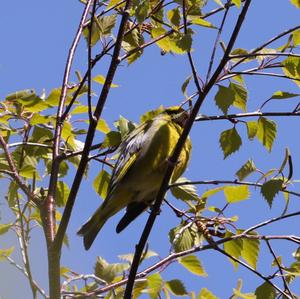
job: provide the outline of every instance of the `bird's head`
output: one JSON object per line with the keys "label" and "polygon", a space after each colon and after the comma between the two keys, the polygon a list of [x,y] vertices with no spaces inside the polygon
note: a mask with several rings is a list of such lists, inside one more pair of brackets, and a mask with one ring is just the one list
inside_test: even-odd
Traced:
{"label": "bird's head", "polygon": [[170,106],[172,107],[168,107],[161,112],[162,114],[166,114],[170,116],[172,120],[173,121],[182,127],[184,127],[187,120],[188,120],[189,116],[189,111],[185,110],[180,106]]}

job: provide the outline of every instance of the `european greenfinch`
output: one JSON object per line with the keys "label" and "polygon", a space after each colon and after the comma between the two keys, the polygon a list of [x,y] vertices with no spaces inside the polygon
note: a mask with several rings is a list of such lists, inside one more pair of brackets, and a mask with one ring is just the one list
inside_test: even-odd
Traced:
{"label": "european greenfinch", "polygon": [[[161,185],[167,166],[168,161],[181,134],[186,121],[190,114],[180,106],[174,106],[160,110],[159,114],[141,124],[128,134],[121,143],[118,148],[119,155],[112,173],[106,198],[102,204],[85,224],[79,229],[78,234],[83,236],[85,249],[89,250],[98,233],[109,218],[121,210],[126,207],[125,215],[121,219],[116,228],[117,233],[121,232],[125,227],[149,207],[155,201],[157,193]],[[185,143],[174,169],[171,179],[171,183],[177,180],[182,174],[186,168],[189,160],[191,149],[191,140],[188,138]]]}

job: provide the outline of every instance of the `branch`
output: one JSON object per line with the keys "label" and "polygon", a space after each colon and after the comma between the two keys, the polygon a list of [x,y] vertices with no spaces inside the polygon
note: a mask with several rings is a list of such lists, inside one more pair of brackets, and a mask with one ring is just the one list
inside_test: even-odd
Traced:
{"label": "branch", "polygon": [[227,1],[226,5],[224,5],[225,9],[225,11],[221,24],[220,28],[218,30],[217,37],[216,37],[210,61],[206,78],[206,83],[207,83],[211,74],[211,72],[213,65],[216,52],[217,46],[220,40],[223,29],[225,22],[225,21],[227,17],[230,6],[227,4],[231,1]]}
{"label": "branch", "polygon": [[288,116],[300,116],[300,112],[267,112],[255,111],[253,112],[242,113],[223,115],[215,115],[211,116],[201,115],[196,118],[195,121],[204,121],[223,120],[230,120],[234,119],[252,117],[271,116],[279,117]]}
{"label": "branch", "polygon": [[[290,33],[299,29],[300,29],[300,25],[298,25],[279,34],[272,38],[268,41],[260,46],[256,48],[249,53],[247,54],[252,54],[257,52],[261,50],[270,44],[284,36]],[[242,59],[235,63],[231,68],[232,69],[237,66],[241,63],[247,59],[248,58],[242,58]]]}
{"label": "branch", "polygon": [[56,118],[56,125],[54,135],[53,149],[52,158],[52,162],[49,181],[48,192],[44,205],[45,209],[42,211],[43,216],[44,228],[46,236],[47,244],[54,241],[56,229],[55,210],[55,196],[57,187],[57,183],[59,170],[60,159],[56,159],[59,157],[59,152],[63,122],[61,118],[62,117],[67,95],[67,91],[70,74],[71,69],[76,49],[79,43],[82,33],[84,24],[90,9],[91,4],[94,0],[88,0],[83,13],[74,39],[69,52],[65,69],[61,91],[61,92]]}
{"label": "branch", "polygon": [[9,151],[9,148],[2,135],[0,133],[0,143],[4,151],[5,156],[9,166],[11,172],[6,172],[6,174],[10,175],[15,181],[16,183],[19,187],[26,195],[30,200],[38,206],[40,206],[40,200],[30,189],[22,179],[18,172],[17,168]]}
{"label": "branch", "polygon": [[[145,277],[152,272],[158,269],[165,268],[164,266],[169,264],[177,259],[191,254],[200,252],[212,249],[215,249],[217,245],[221,245],[236,239],[240,239],[244,238],[255,239],[267,240],[274,239],[286,239],[290,241],[294,241],[292,236],[271,236],[251,235],[247,235],[244,230],[242,234],[235,235],[216,241],[212,244],[202,245],[204,246],[199,246],[183,251],[175,253],[172,253],[158,262],[152,265],[140,272],[136,276],[136,281]],[[87,293],[79,292],[70,292],[64,291],[64,294],[69,295],[67,294],[77,295],[76,298],[88,298],[105,293],[123,285],[127,283],[129,279],[123,279],[117,282],[97,289],[91,292],[85,292]],[[259,272],[253,271],[253,268],[249,267],[246,263],[241,264],[263,279],[263,276]],[[239,263],[241,261],[235,260]]]}
{"label": "branch", "polygon": [[251,71],[237,71],[235,72],[229,72],[229,75],[222,77],[222,81],[223,80],[227,79],[236,75],[258,75],[267,76],[283,78],[298,81],[300,81],[300,78],[292,77],[286,75],[274,73],[263,72]]}
{"label": "branch", "polygon": [[[252,186],[261,188],[263,185],[264,184],[249,182],[234,180],[209,180],[207,181],[191,181],[176,183],[170,184],[169,187],[170,188],[178,186],[187,185],[206,185],[210,184],[214,185],[225,184],[244,185],[248,186]],[[283,189],[279,191],[300,197],[300,193],[294,192],[295,191],[290,191]]]}
{"label": "branch", "polygon": [[267,56],[284,57],[300,57],[300,55],[299,54],[289,53],[251,53],[247,54],[242,54],[230,55],[229,57],[230,59],[245,58],[245,59],[253,57],[264,56],[262,57]]}
{"label": "branch", "polygon": [[108,95],[110,90],[110,87],[116,71],[117,67],[120,62],[119,55],[121,49],[121,45],[124,35],[126,26],[129,16],[129,9],[131,5],[131,0],[127,0],[125,6],[123,14],[121,19],[113,53],[104,84],[95,109],[92,122],[90,122],[82,155],[68,198],[62,217],[57,233],[55,240],[55,247],[60,248],[69,222],[75,201],[85,170],[86,166],[88,162],[90,148],[92,144],[95,133],[96,127],[101,114]]}
{"label": "branch", "polygon": [[285,289],[291,298],[295,298],[294,297],[289,287],[284,275],[282,268],[274,251],[269,241],[270,240],[266,240],[266,243],[270,252],[274,259],[278,267],[279,271],[280,272],[284,287],[285,287]]}
{"label": "branch", "polygon": [[289,299],[293,299],[293,297],[290,297],[282,290],[276,285],[273,283],[272,283],[270,279],[264,276],[259,272],[254,269],[244,262],[227,253],[227,252],[222,249],[218,247],[215,247],[214,249],[219,252],[228,257],[234,261],[241,265],[255,274],[268,283],[282,295],[288,298]]}
{"label": "branch", "polygon": [[[171,176],[182,149],[186,141],[195,119],[203,102],[204,102],[206,96],[213,86],[228,60],[229,53],[231,52],[251,2],[251,0],[246,0],[236,23],[226,50],[222,59],[207,85],[205,86],[203,91],[199,92],[198,98],[191,112],[190,116],[176,145],[173,153],[169,160],[168,165],[154,204],[151,212],[144,229],[136,249],[128,279],[130,283],[127,284],[124,296],[125,299],[130,299],[131,297],[133,285],[143,250],[156,218],[165,194],[167,190]],[[197,84],[197,79],[195,83]]]}
{"label": "branch", "polygon": [[[7,261],[17,269],[20,271],[28,278],[28,274],[26,270],[20,265],[15,262],[11,257],[5,255],[1,255],[5,257]],[[38,286],[38,284],[33,280],[34,285],[37,290],[44,298],[48,298],[48,297],[44,290]]]}
{"label": "branch", "polygon": [[20,228],[16,230],[17,237],[18,237],[21,254],[23,259],[23,263],[27,273],[27,275],[31,289],[33,296],[33,298],[37,298],[37,294],[36,293],[37,291],[36,284],[33,278],[31,268],[29,256],[28,251],[28,240],[26,240],[25,233],[25,229],[23,213],[20,206],[20,202],[18,197],[18,195],[16,199],[17,203],[17,207],[18,209],[17,215],[17,219],[16,219],[20,224]]}

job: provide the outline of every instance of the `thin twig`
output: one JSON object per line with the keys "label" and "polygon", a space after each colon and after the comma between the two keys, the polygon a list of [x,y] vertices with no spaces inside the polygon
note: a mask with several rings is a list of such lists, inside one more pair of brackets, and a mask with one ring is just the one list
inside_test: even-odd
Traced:
{"label": "thin twig", "polygon": [[40,203],[39,199],[30,189],[22,179],[19,174],[17,168],[9,151],[9,148],[2,135],[0,133],[0,143],[4,151],[5,156],[9,166],[11,172],[7,173],[9,175],[14,179],[16,183],[25,194],[31,200],[39,207]]}
{"label": "thin twig", "polygon": [[295,298],[294,297],[289,287],[287,282],[286,281],[285,276],[283,272],[282,268],[274,251],[271,245],[269,240],[266,240],[266,243],[270,252],[274,259],[280,272],[283,283],[284,286],[291,298]]}
{"label": "thin twig", "polygon": [[[298,25],[283,32],[275,36],[263,44],[258,47],[254,49],[249,53],[247,54],[252,54],[256,53],[264,48],[270,44],[274,42],[282,37],[299,29],[300,29],[300,25]],[[234,68],[247,59],[248,58],[243,58],[231,66],[231,70],[232,69]]]}
{"label": "thin twig", "polygon": [[268,116],[279,117],[289,116],[287,117],[294,116],[300,116],[300,113],[296,112],[288,112],[290,111],[284,112],[267,112],[255,111],[253,112],[242,113],[223,115],[214,115],[210,116],[202,115],[198,116],[195,121],[199,122],[204,121],[223,120],[229,120],[241,118],[256,117]]}
{"label": "thin twig", "polygon": [[[140,260],[143,250],[153,226],[162,202],[168,187],[170,179],[182,149],[185,143],[199,110],[207,95],[215,83],[219,75],[228,61],[228,57],[234,45],[249,7],[251,0],[246,0],[237,21],[226,49],[224,55],[214,73],[202,92],[200,87],[197,86],[199,96],[190,114],[190,116],[186,123],[182,133],[169,160],[167,168],[151,212],[137,246],[130,271],[127,285],[125,290],[124,297],[126,299],[130,299],[131,297],[133,286]],[[197,85],[197,79],[195,83]]]}
{"label": "thin twig", "polygon": [[[169,188],[186,185],[213,185],[226,184],[241,185],[257,187],[261,188],[263,185],[264,184],[249,182],[234,180],[208,180],[206,181],[191,181],[175,183],[169,185]],[[295,196],[300,197],[300,193],[283,189],[282,188],[281,192],[287,193]]]}
{"label": "thin twig", "polygon": [[23,213],[20,206],[20,201],[18,197],[16,199],[18,211],[17,218],[17,220],[20,224],[20,228],[16,230],[16,232],[18,239],[24,266],[26,270],[33,297],[35,299],[37,298],[37,291],[36,284],[34,281],[32,274],[30,261],[28,251],[28,240],[26,240],[25,233],[25,227]]}
{"label": "thin twig", "polygon": [[129,16],[129,9],[131,5],[131,0],[127,0],[125,5],[123,14],[120,23],[114,50],[103,87],[100,95],[94,112],[93,120],[94,121],[90,122],[81,158],[67,201],[57,233],[55,240],[55,247],[61,248],[63,240],[71,215],[75,201],[88,161],[89,152],[92,145],[93,140],[97,124],[102,112],[105,103],[110,90],[111,84],[115,74],[117,67],[120,62],[119,55],[121,48],[121,44],[124,36],[125,30]]}
{"label": "thin twig", "polygon": [[89,10],[93,0],[88,0],[82,15],[76,34],[69,51],[62,84],[61,92],[56,118],[56,124],[53,143],[52,162],[49,181],[48,192],[45,202],[45,211],[43,211],[43,217],[47,242],[48,244],[54,240],[56,232],[55,207],[55,197],[57,186],[58,175],[59,171],[60,159],[56,159],[59,157],[59,150],[60,146],[63,123],[61,119],[65,105],[67,94],[68,84],[72,65],[76,49],[79,43],[82,33],[85,21],[88,15]]}
{"label": "thin twig", "polygon": [[230,6],[227,4],[231,1],[227,1],[227,3],[225,6],[225,11],[222,19],[221,24],[218,30],[218,31],[213,48],[211,56],[207,73],[206,80],[206,85],[208,81],[211,74],[212,69],[216,52],[221,36],[225,22],[226,19],[229,11]]}
{"label": "thin twig", "polygon": [[[5,255],[1,255],[5,257],[7,261],[17,269],[20,271],[28,278],[28,274],[25,269],[10,257]],[[35,287],[40,294],[45,298],[49,298],[48,297],[46,293],[43,289],[39,287],[37,283],[33,280],[33,282],[35,285]]]}
{"label": "thin twig", "polygon": [[229,254],[224,250],[218,247],[215,247],[214,249],[219,252],[228,257],[242,266],[246,268],[258,276],[262,279],[269,284],[281,294],[290,299],[293,299],[293,297],[290,297],[282,290],[276,285],[273,283],[272,283],[270,279],[264,276],[259,272],[253,268],[251,267],[246,263],[240,260]]}

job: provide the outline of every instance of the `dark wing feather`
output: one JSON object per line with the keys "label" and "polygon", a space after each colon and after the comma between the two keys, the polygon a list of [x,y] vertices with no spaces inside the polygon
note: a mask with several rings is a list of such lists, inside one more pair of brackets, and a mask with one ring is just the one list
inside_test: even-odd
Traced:
{"label": "dark wing feather", "polygon": [[153,121],[147,121],[139,126],[135,129],[123,140],[118,149],[119,155],[118,159],[116,163],[113,171],[108,189],[108,193],[107,197],[109,197],[115,186],[119,183],[130,168],[134,163],[137,157],[138,152],[139,152],[148,136],[147,135],[147,131],[152,122]]}

